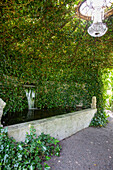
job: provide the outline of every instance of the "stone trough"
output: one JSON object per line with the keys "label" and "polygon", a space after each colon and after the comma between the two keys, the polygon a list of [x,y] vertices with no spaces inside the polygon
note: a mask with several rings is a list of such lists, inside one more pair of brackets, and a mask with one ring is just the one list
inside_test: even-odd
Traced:
{"label": "stone trough", "polygon": [[61,140],[70,136],[83,129],[88,127],[97,110],[96,108],[90,108],[92,109],[87,109],[66,114],[55,116],[52,117],[39,120],[30,121],[30,122],[23,123],[7,126],[8,128],[8,134],[11,138],[12,137],[18,141],[24,141],[26,133],[27,132],[29,132],[29,127],[32,126],[36,129],[36,134],[39,135],[43,132],[43,133],[48,134],[49,134],[54,137],[58,139],[59,140]]}

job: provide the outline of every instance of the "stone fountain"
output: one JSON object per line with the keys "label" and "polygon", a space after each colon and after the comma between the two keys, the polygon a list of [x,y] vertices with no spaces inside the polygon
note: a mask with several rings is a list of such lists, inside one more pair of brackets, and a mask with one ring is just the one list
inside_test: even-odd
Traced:
{"label": "stone fountain", "polygon": [[[15,137],[13,138],[17,141],[23,141],[25,140],[26,132],[29,132],[29,124],[35,128],[37,136],[41,134],[42,132],[46,134],[49,134],[59,140],[65,139],[66,138],[87,127],[88,127],[94,115],[97,111],[96,106],[96,97],[93,97],[92,100],[91,108],[82,110],[80,111],[71,112],[67,114],[58,115],[47,118],[45,118],[37,120],[30,121],[23,123],[16,124],[8,126],[8,133],[9,137]],[[1,119],[3,112],[3,108],[4,108],[6,104],[5,103],[1,98],[0,100],[0,126],[1,124]],[[33,109],[29,110],[32,111],[32,110]]]}

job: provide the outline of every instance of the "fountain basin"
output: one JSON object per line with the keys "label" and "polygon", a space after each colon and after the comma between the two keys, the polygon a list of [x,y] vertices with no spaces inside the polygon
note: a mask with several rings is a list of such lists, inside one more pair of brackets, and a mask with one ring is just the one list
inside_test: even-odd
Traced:
{"label": "fountain basin", "polygon": [[30,122],[23,123],[7,126],[4,127],[8,127],[8,133],[9,137],[13,137],[17,141],[24,141],[26,132],[29,132],[29,125],[34,126],[34,127],[36,130],[36,132],[37,136],[41,134],[42,132],[46,134],[49,134],[54,137],[60,140],[64,139],[70,136],[83,129],[88,127],[97,110],[98,109],[85,109],[83,110],[71,113],[60,115],[55,116],[39,120],[30,121]]}

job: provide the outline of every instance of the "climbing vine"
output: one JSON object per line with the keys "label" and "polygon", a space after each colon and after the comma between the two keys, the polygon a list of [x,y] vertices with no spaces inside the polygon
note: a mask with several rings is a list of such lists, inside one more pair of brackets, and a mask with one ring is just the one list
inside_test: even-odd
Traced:
{"label": "climbing vine", "polygon": [[2,92],[0,97],[7,103],[3,113],[21,111],[28,107],[26,98],[24,85],[34,84],[36,87],[36,106],[40,108],[48,107],[49,108],[62,106],[63,107],[69,106],[73,107],[82,102],[84,107],[86,108],[90,107],[91,99],[94,94],[97,98],[97,107],[103,110],[104,104],[103,90],[104,88],[102,80],[102,71],[106,68],[113,68],[113,51],[112,53],[113,45],[113,17],[106,19],[107,24],[109,29],[103,37],[97,38],[90,37],[86,31],[89,25],[89,22],[79,19],[75,14],[76,7],[80,0],[75,1],[71,0],[66,1],[64,0],[45,0],[41,1],[31,0],[17,0],[7,1],[7,0],[1,2],[2,30],[1,58],[0,67],[1,67],[0,74],[1,72],[0,88]]}

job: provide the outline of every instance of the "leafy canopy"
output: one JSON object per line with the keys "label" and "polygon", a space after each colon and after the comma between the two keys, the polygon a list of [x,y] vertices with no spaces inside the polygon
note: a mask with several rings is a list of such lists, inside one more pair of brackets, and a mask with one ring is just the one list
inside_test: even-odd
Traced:
{"label": "leafy canopy", "polygon": [[27,107],[27,103],[24,90],[22,86],[24,84],[35,84],[37,88],[36,91],[37,95],[36,99],[37,107],[58,107],[59,105],[66,106],[74,106],[82,100],[85,107],[89,107],[91,102],[91,97],[96,94],[97,97],[98,107],[103,107],[102,96],[103,84],[101,80],[102,76],[102,71],[106,68],[113,68],[113,17],[109,17],[104,21],[107,23],[108,29],[107,33],[103,36],[99,38],[94,38],[87,34],[87,28],[91,23],[81,19],[76,16],[76,8],[79,2],[79,0],[28,0],[2,0],[0,5],[1,9],[2,22],[1,39],[1,70],[2,98],[7,102],[6,111],[12,111],[22,110]]}

